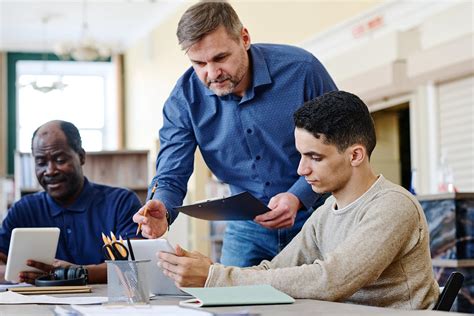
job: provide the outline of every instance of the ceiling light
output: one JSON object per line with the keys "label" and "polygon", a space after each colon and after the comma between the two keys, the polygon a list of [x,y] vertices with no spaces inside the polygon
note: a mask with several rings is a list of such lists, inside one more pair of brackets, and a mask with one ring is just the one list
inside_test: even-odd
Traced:
{"label": "ceiling light", "polygon": [[[56,80],[51,80],[51,76],[47,76],[41,75],[43,76],[37,76],[37,79],[30,82],[26,85],[22,85],[21,87],[31,86],[34,89],[43,93],[47,93],[56,90],[63,90],[68,85],[62,82],[62,77],[58,76]],[[42,29],[43,37],[43,46],[46,46],[47,32],[47,26],[52,16],[45,16],[41,19],[43,26],[43,31]],[[47,54],[43,51],[42,58],[42,73],[47,75]]]}
{"label": "ceiling light", "polygon": [[60,90],[62,91],[67,85],[62,82],[61,79],[57,79],[59,80],[53,82],[49,85],[42,85],[36,81],[37,80],[31,82],[30,84],[32,87],[34,89],[44,93],[47,93],[54,90]]}
{"label": "ceiling light", "polygon": [[107,45],[96,42],[88,33],[88,25],[86,16],[87,14],[87,5],[86,0],[84,0],[82,8],[82,30],[81,39],[77,43],[67,42],[57,43],[54,48],[54,52],[60,59],[67,60],[86,61],[107,60],[112,55],[112,49]]}

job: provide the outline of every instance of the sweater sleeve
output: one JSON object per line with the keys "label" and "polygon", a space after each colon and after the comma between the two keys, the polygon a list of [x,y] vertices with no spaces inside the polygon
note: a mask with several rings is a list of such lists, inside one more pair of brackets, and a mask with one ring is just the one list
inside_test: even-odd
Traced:
{"label": "sweater sleeve", "polygon": [[420,236],[419,230],[420,220],[416,207],[410,199],[397,192],[391,192],[369,202],[365,207],[364,213],[352,227],[350,232],[344,240],[334,240],[333,249],[325,254],[323,259],[319,254],[319,243],[316,235],[312,235],[316,228],[317,223],[311,228],[306,225],[300,234],[276,257],[270,262],[263,261],[259,266],[248,268],[227,267],[219,265],[212,266],[205,286],[220,286],[262,284],[269,284],[295,298],[305,298],[336,301],[341,301],[349,297],[358,290],[368,284],[377,280],[382,273],[395,259],[411,249],[418,243]]}

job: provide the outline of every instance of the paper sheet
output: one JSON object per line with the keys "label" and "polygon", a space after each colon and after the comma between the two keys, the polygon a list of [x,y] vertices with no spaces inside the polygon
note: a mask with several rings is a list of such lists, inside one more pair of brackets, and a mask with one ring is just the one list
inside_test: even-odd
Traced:
{"label": "paper sheet", "polygon": [[65,297],[56,297],[45,295],[24,295],[16,293],[9,291],[5,291],[7,292],[0,293],[0,304],[100,304],[108,301],[108,297],[81,296]]}
{"label": "paper sheet", "polygon": [[110,306],[104,305],[106,306],[92,306],[88,307],[82,306],[72,306],[72,308],[78,311],[85,316],[109,316],[117,316],[124,315],[128,316],[132,315],[149,316],[154,316],[158,315],[163,316],[211,316],[212,314],[203,310],[201,310],[190,308],[184,308],[172,305],[155,305],[133,306],[123,306],[125,305]]}

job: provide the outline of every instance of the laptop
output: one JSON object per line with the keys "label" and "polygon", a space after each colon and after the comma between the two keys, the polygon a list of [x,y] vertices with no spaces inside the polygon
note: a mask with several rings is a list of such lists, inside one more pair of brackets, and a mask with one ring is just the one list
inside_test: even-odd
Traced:
{"label": "laptop", "polygon": [[175,285],[174,281],[163,274],[162,270],[158,265],[157,251],[161,251],[174,253],[174,249],[168,241],[167,239],[161,238],[156,239],[131,240],[133,251],[136,260],[150,260],[148,269],[149,273],[150,287],[150,293],[157,295],[166,295],[185,296],[189,296],[189,294],[182,291]]}

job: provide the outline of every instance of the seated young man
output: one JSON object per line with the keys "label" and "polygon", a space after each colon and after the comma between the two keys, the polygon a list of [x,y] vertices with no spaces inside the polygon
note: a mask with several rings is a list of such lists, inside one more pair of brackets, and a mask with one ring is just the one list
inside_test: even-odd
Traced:
{"label": "seated young man", "polygon": [[429,235],[426,220],[421,206],[409,192],[372,171],[369,160],[376,143],[374,124],[366,106],[356,95],[335,90],[305,104],[294,113],[296,146],[301,155],[298,173],[304,176],[314,191],[320,193],[331,192],[332,196],[312,214],[301,231],[284,250],[271,261],[262,261],[260,265],[248,268],[239,268],[212,263],[210,259],[196,252],[188,252],[177,246],[175,254],[159,253],[160,263],[166,275],[174,279],[178,286],[208,287],[259,284],[268,284],[296,298],[326,300],[407,309],[427,309],[433,306],[439,295],[438,286],[433,276],[429,247]]}
{"label": "seated young man", "polygon": [[[113,232],[118,236],[134,236],[136,227],[132,220],[132,216],[141,206],[140,201],[134,193],[126,189],[111,187],[90,182],[83,174],[82,166],[85,162],[86,156],[78,129],[72,123],[63,121],[51,121],[39,127],[34,133],[32,140],[32,153],[35,163],[35,172],[39,183],[45,191],[23,197],[10,208],[0,228],[0,262],[6,263],[12,229],[19,227],[60,227],[60,234],[54,267],[40,262],[31,261],[27,264],[43,271],[42,273],[24,271],[20,273],[19,281],[33,283],[38,276],[49,272],[55,267],[67,267],[72,263],[86,266],[90,283],[105,283],[107,279],[107,272],[103,254],[101,233]],[[109,172],[120,172],[118,169]]]}

